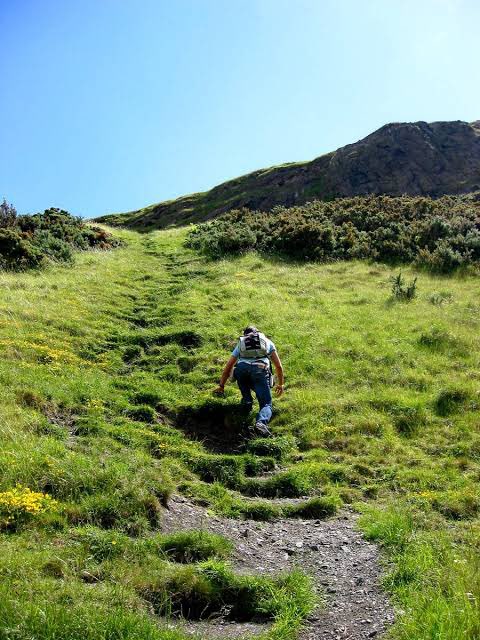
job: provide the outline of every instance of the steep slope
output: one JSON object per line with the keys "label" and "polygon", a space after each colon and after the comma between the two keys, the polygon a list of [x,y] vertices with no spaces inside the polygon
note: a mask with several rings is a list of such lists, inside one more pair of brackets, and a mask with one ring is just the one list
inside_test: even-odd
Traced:
{"label": "steep slope", "polygon": [[460,194],[480,189],[480,120],[473,123],[456,121],[428,123],[424,122],[388,124],[361,140],[324,155],[310,162],[292,163],[260,170],[224,183],[206,192],[193,194],[124,214],[114,214],[97,219],[110,224],[141,228],[158,228],[210,219],[233,208],[246,207],[252,209],[269,210],[277,204],[290,206],[311,200],[368,194],[413,195],[426,195],[437,197],[446,194]]}
{"label": "steep slope", "polygon": [[[377,586],[376,551],[354,532],[351,505],[364,512],[358,522],[368,539],[381,542],[391,561],[384,584],[393,595],[399,617],[388,638],[399,640],[478,640],[480,615],[480,452],[478,366],[480,351],[479,278],[444,278],[404,269],[407,281],[418,275],[418,296],[407,304],[389,299],[394,268],[361,262],[304,265],[267,260],[254,253],[215,262],[185,247],[185,229],[141,235],[130,231],[117,232],[125,243],[115,251],[79,254],[74,270],[58,264],[39,274],[1,272],[0,325],[0,640],[190,640],[183,625],[222,611],[230,622],[249,622],[244,613],[268,615],[267,628],[257,640],[294,640],[311,598],[308,583],[293,567],[298,567],[323,587],[325,606],[311,615],[299,639],[379,637],[387,608]],[[242,325],[255,322],[277,343],[287,376],[286,394],[276,399],[271,439],[247,439],[244,427],[255,419],[238,414],[239,391],[229,383],[225,398],[213,398],[212,389]],[[238,593],[249,597],[241,618],[232,606]],[[346,505],[339,516],[323,520],[333,505]],[[201,638],[220,639],[209,627]],[[233,638],[230,624],[224,624],[224,638]],[[287,580],[276,573],[288,569]]]}

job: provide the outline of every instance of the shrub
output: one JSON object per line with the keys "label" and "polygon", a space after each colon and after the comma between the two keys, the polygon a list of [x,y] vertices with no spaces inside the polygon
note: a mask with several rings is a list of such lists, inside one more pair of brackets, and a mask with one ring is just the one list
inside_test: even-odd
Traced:
{"label": "shrub", "polygon": [[4,268],[11,269],[21,270],[40,267],[44,261],[44,257],[39,249],[17,230],[13,228],[8,228],[4,229],[0,229],[0,266]]}
{"label": "shrub", "polygon": [[52,260],[60,262],[69,263],[73,262],[73,250],[72,246],[62,239],[57,237],[48,231],[46,230],[40,230],[34,235],[35,245],[42,254]]}
{"label": "shrub", "polygon": [[330,202],[316,201],[293,207],[277,206],[271,212],[251,211],[247,209],[233,210],[213,220],[194,227],[187,237],[186,244],[214,258],[241,253],[252,249],[302,260],[328,261],[342,259],[372,259],[390,262],[412,262],[437,272],[448,273],[462,266],[480,263],[480,230],[478,226],[480,202],[467,196],[447,196],[434,200],[430,198],[405,196],[397,197],[371,195],[351,198],[340,198]]}
{"label": "shrub", "polygon": [[419,251],[416,261],[417,265],[426,267],[432,272],[437,273],[448,274],[471,262],[471,253],[467,251],[463,254],[450,246],[447,240],[440,240],[433,251],[425,249]]}
{"label": "shrub", "polygon": [[402,301],[410,301],[416,297],[416,286],[417,278],[415,278],[409,283],[406,282],[402,276],[401,271],[398,275],[391,278],[392,286],[392,295],[394,299]]}
{"label": "shrub", "polygon": [[100,228],[87,226],[81,219],[71,216],[68,212],[58,209],[48,209],[42,214],[17,216],[15,209],[4,201],[0,207],[0,267],[15,270],[21,270],[40,267],[48,260],[66,263],[73,262],[73,250],[85,250],[93,248],[107,249],[118,246],[119,242],[108,233]]}
{"label": "shrub", "polygon": [[0,228],[12,227],[16,225],[17,214],[16,209],[11,205],[7,203],[5,199],[0,205]]}

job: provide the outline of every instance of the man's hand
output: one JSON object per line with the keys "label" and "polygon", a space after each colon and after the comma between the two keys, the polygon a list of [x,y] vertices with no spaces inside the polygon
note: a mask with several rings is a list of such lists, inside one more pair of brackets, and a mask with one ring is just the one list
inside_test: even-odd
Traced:
{"label": "man's hand", "polygon": [[284,392],[284,385],[276,385],[275,388],[275,393],[277,397],[280,397]]}
{"label": "man's hand", "polygon": [[223,396],[225,391],[224,392],[224,387],[223,385],[219,385],[213,392],[214,395]]}

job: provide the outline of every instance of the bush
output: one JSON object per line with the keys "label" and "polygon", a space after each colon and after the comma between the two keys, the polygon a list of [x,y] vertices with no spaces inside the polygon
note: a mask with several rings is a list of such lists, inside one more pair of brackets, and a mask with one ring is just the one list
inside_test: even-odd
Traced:
{"label": "bush", "polygon": [[0,229],[0,266],[7,269],[23,270],[42,266],[44,259],[40,249],[26,239],[20,232],[13,228],[7,228],[5,229]]}
{"label": "bush", "polygon": [[398,275],[391,278],[392,286],[392,295],[396,300],[405,301],[410,301],[416,297],[416,286],[417,278],[415,278],[409,283],[407,283],[400,272]]}
{"label": "bush", "polygon": [[0,228],[12,227],[16,225],[17,214],[16,210],[13,206],[8,204],[5,199],[0,205]]}
{"label": "bush", "polygon": [[17,216],[15,209],[4,201],[0,206],[0,266],[6,269],[19,270],[41,267],[49,260],[68,264],[73,261],[73,251],[78,250],[85,250],[93,248],[108,249],[118,245],[119,241],[102,229],[88,226],[79,218],[72,216],[67,212],[59,209],[48,209],[42,214]]}
{"label": "bush", "polygon": [[[317,201],[289,208],[280,205],[269,212],[251,211],[247,209],[233,210],[213,220],[194,227],[187,237],[186,244],[214,258],[242,253],[248,250],[255,250],[301,260],[324,261],[358,259],[371,259],[397,263],[416,263],[433,271],[449,273],[460,267],[480,264],[480,230],[479,225],[480,201],[467,196],[445,196],[436,200],[430,198],[405,196],[397,197],[371,195],[366,197],[342,198],[329,202]],[[413,298],[415,286],[410,291]]]}

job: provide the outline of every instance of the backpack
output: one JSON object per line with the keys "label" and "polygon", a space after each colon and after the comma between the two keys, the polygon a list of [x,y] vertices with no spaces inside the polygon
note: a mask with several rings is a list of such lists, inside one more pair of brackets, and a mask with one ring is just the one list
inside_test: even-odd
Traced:
{"label": "backpack", "polygon": [[[244,336],[240,336],[239,341],[239,357],[244,358],[256,359],[261,358],[268,357],[269,361],[268,374],[268,382],[271,389],[275,386],[276,382],[271,363],[267,350],[268,343],[265,334],[258,332],[254,332]],[[231,379],[234,379],[234,369],[232,369],[231,375]]]}
{"label": "backpack", "polygon": [[262,333],[258,332],[254,332],[244,336],[240,336],[239,341],[239,358],[256,359],[268,357],[268,353],[267,346],[268,344],[266,336]]}

